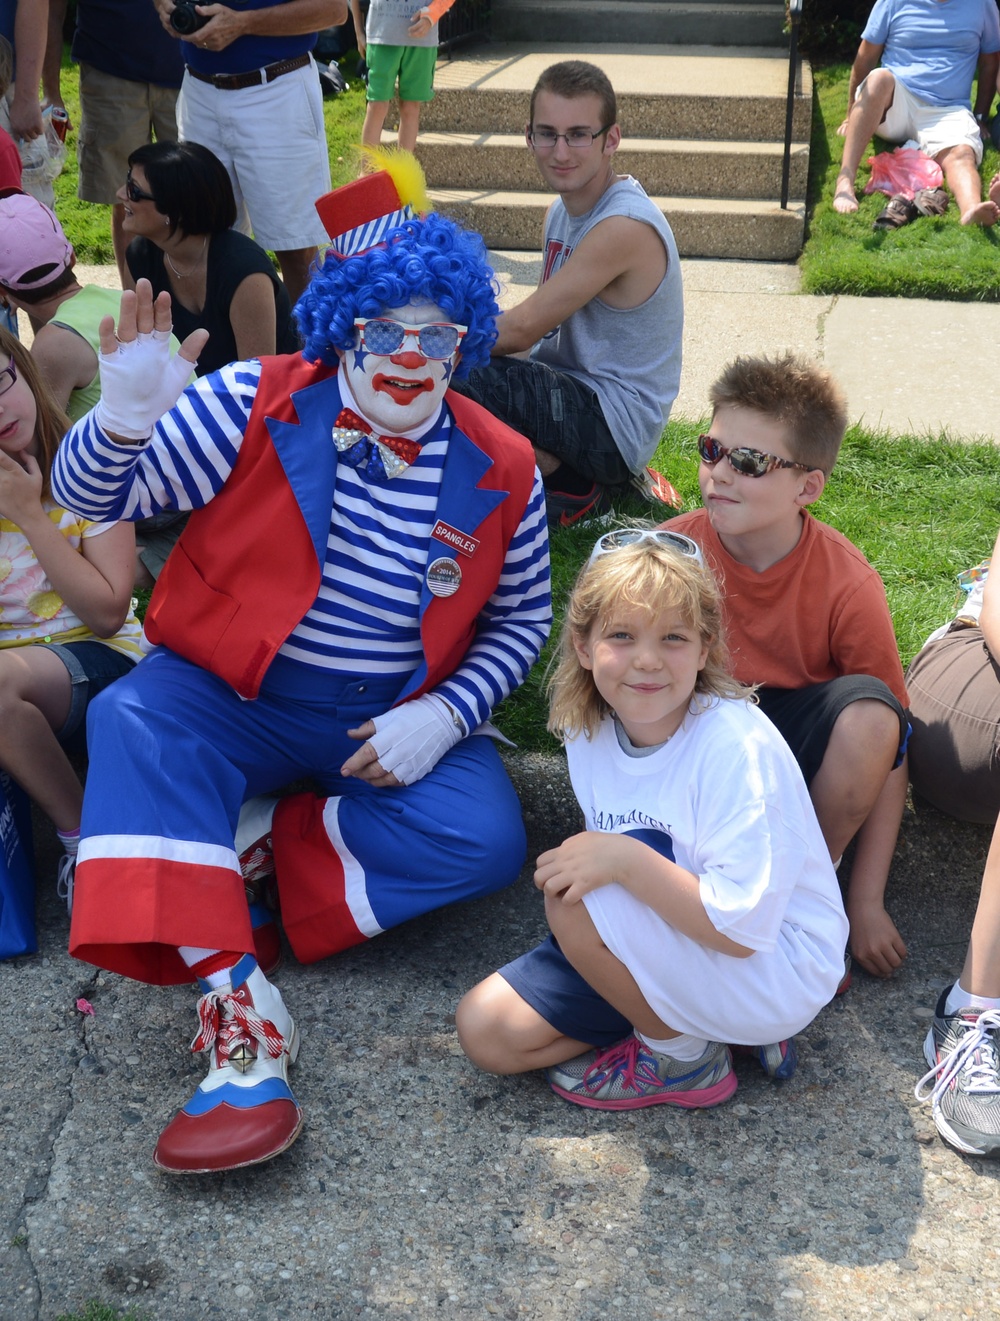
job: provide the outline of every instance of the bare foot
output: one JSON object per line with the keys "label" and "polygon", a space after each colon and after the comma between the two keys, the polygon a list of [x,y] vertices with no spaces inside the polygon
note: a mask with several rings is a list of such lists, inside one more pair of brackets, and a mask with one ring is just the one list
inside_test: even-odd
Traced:
{"label": "bare foot", "polygon": [[999,205],[1000,205],[1000,173],[997,173],[991,178],[988,189],[988,196],[990,200]]}
{"label": "bare foot", "polygon": [[842,214],[850,214],[858,211],[858,204],[854,191],[854,179],[849,175],[841,171],[837,177],[833,202],[834,210]]}
{"label": "bare foot", "polygon": [[1000,208],[995,200],[987,199],[970,208],[961,215],[961,225],[976,224],[986,227],[993,226],[1000,218]]}

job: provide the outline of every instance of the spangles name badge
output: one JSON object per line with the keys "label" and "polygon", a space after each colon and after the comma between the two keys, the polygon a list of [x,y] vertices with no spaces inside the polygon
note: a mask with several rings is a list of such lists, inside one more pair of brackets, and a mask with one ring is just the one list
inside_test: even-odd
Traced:
{"label": "spangles name badge", "polygon": [[462,578],[462,570],[459,564],[453,559],[449,557],[441,557],[431,562],[427,570],[427,583],[429,591],[437,597],[448,597],[454,594],[460,586]]}
{"label": "spangles name badge", "polygon": [[439,519],[432,531],[431,536],[458,550],[462,554],[470,557],[474,555],[479,545],[478,539],[456,529]]}

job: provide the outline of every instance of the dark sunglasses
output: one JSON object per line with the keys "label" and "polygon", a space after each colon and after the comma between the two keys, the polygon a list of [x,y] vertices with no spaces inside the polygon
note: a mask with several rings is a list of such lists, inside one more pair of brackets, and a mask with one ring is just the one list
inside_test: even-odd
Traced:
{"label": "dark sunglasses", "polygon": [[806,471],[815,471],[814,467],[786,459],[747,447],[726,448],[710,435],[704,433],[698,437],[698,451],[701,459],[707,464],[714,465],[724,458],[728,458],[730,465],[735,472],[753,478],[759,478],[776,469],[800,469]]}
{"label": "dark sunglasses", "polygon": [[154,196],[150,193],[141,190],[133,180],[131,170],[128,171],[125,188],[127,198],[133,203],[145,201],[155,202]]}

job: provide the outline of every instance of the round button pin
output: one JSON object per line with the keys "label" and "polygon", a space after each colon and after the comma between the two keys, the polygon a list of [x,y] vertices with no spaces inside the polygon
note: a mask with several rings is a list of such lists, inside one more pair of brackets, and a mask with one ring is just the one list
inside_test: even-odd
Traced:
{"label": "round button pin", "polygon": [[462,570],[458,563],[450,557],[443,557],[433,561],[427,568],[427,582],[428,588],[433,595],[440,597],[449,597],[456,591],[460,585],[462,577]]}

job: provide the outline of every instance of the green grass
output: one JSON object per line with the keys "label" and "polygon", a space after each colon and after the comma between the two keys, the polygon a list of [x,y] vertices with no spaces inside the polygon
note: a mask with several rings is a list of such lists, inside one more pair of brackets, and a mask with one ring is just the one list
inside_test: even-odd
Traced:
{"label": "green grass", "polygon": [[114,1306],[102,1303],[96,1300],[91,1300],[86,1303],[82,1312],[67,1313],[61,1314],[57,1317],[57,1321],[152,1321],[151,1314],[143,1310],[137,1310],[131,1306],[123,1311]]}
{"label": "green grass", "polygon": [[[74,246],[79,262],[89,264],[110,264],[114,261],[111,243],[109,209],[103,206],[81,201],[77,197],[76,129],[80,120],[78,67],[69,60],[68,47],[64,51],[61,79],[61,88],[74,128],[68,136],[66,160],[63,171],[55,182],[56,208],[65,232]],[[333,188],[346,183],[357,174],[357,149],[365,110],[365,89],[363,83],[353,78],[354,56],[348,56],[344,62],[344,72],[350,83],[349,90],[337,97],[323,100]]]}
{"label": "green grass", "polygon": [[[1000,448],[988,444],[889,436],[856,427],[849,429],[836,467],[813,513],[840,530],[863,551],[884,579],[902,661],[907,664],[930,632],[953,613],[959,598],[955,575],[989,555],[1000,523]],[[557,529],[552,536],[553,586],[556,620],[548,648],[523,687],[498,708],[497,724],[524,750],[555,750],[559,745],[545,730],[544,672],[561,623],[562,603],[597,534],[593,529]],[[684,497],[686,510],[700,506],[696,439],[706,422],[671,421],[652,465],[667,475]]]}
{"label": "green grass", "polygon": [[[943,217],[922,218],[899,230],[874,232],[871,225],[888,200],[881,191],[864,197],[862,190],[871,173],[865,161],[876,151],[891,148],[877,139],[863,158],[856,189],[860,199],[860,211],[847,217],[832,210],[833,185],[840,165],[844,140],[835,133],[845,114],[850,70],[846,64],[814,70],[813,128],[810,153],[809,196],[812,208],[806,244],[800,262],[804,293],[912,297],[977,301],[1000,301],[1000,236],[995,229],[961,225],[954,201]],[[988,145],[980,171],[987,181],[1000,166],[999,154]]]}
{"label": "green grass", "polygon": [[[856,428],[849,432],[834,473],[814,511],[859,545],[884,578],[902,658],[906,664],[931,630],[948,617],[958,599],[954,575],[988,555],[1000,523],[1000,449],[988,445],[888,436]],[[962,298],[1000,298],[1000,239],[992,232],[960,227],[953,207],[944,218],[921,221],[895,234],[874,235],[869,226],[885,201],[881,194],[863,200],[858,217],[839,217],[829,204],[843,141],[834,132],[843,117],[849,69],[839,66],[817,72],[809,195],[817,199],[809,241],[802,261],[805,287],[810,291]],[[60,216],[82,262],[108,263],[112,260],[107,209],[76,201],[75,131],[70,136],[66,167],[55,185]],[[554,749],[559,745],[545,732],[544,674],[553,641],[521,689],[498,709],[499,726],[525,750]],[[364,112],[364,87],[359,82],[346,93],[324,103],[334,188],[356,175],[356,148]],[[678,421],[669,424],[653,464],[674,482],[690,509],[699,505],[695,440],[705,422]],[[553,594],[558,616],[552,639],[558,635],[562,604],[596,534],[591,528],[559,529],[552,538]],[[62,86],[73,123],[79,123],[77,71],[65,57]],[[997,153],[989,149],[983,169],[991,174],[998,165]],[[87,1313],[85,1321],[105,1321],[102,1315]],[[631,515],[647,512],[637,505]]]}

